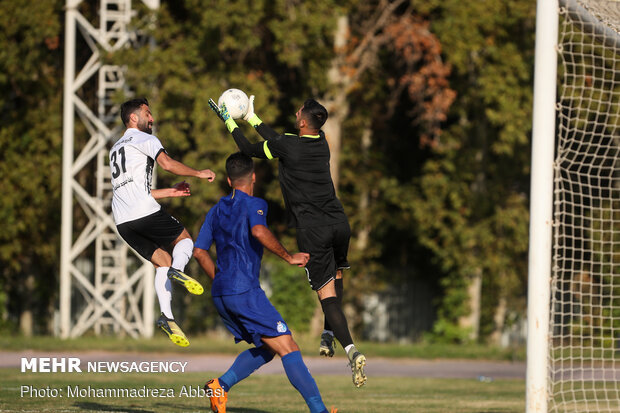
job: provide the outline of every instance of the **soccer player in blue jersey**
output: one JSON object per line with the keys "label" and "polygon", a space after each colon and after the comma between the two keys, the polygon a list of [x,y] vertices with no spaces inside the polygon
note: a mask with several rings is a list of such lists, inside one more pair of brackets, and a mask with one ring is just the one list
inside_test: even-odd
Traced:
{"label": "soccer player in blue jersey", "polygon": [[316,291],[325,317],[324,329],[319,348],[319,354],[329,357],[334,355],[335,337],[346,352],[351,366],[353,384],[359,388],[368,381],[365,373],[366,357],[356,348],[350,333],[347,320],[342,308],[342,302],[344,290],[343,270],[350,268],[347,258],[351,233],[349,222],[342,205],[336,194],[330,171],[330,150],[325,134],[321,129],[328,117],[328,111],[314,99],[307,99],[296,114],[297,134],[279,134],[266,124],[254,113],[253,102],[254,96],[251,95],[245,119],[266,140],[251,144],[223,105],[221,109],[211,100],[209,105],[225,123],[241,152],[247,155],[263,159],[279,159],[279,181],[289,219],[289,227],[295,227],[298,249],[311,255],[305,268],[311,288]]}
{"label": "soccer player in blue jersey", "polygon": [[[280,243],[266,226],[267,204],[265,200],[253,196],[255,178],[253,161],[250,157],[241,153],[235,153],[226,160],[226,168],[232,192],[221,199],[207,214],[195,243],[194,256],[208,276],[213,280],[211,292],[217,310],[226,326],[233,335],[236,342],[245,341],[256,346],[239,354],[231,367],[221,377],[206,382],[205,389],[209,395],[212,412],[225,413],[228,393],[233,386],[273,359],[275,354],[279,355],[289,380],[306,401],[311,413],[328,413],[316,384],[302,359],[300,351],[285,322],[266,296],[259,283],[259,272],[264,247],[292,265],[304,267],[309,259],[309,254],[303,253],[290,254]],[[217,252],[217,268],[208,251],[214,242]]]}

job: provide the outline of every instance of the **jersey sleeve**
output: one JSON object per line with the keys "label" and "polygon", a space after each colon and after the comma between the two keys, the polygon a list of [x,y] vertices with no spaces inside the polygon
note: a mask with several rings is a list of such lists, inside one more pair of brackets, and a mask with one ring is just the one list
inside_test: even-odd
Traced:
{"label": "jersey sleeve", "polygon": [[276,132],[269,126],[264,123],[261,123],[255,127],[256,130],[265,140],[269,140],[277,138],[280,135]]}
{"label": "jersey sleeve", "polygon": [[205,250],[209,250],[209,249],[213,243],[213,230],[212,226],[215,207],[212,207],[206,215],[205,220],[196,239],[195,243],[195,247]]}
{"label": "jersey sleeve", "polygon": [[243,133],[240,128],[236,127],[232,132],[232,135],[235,141],[241,152],[247,155],[252,157],[264,159],[268,158],[264,151],[264,142],[256,143],[250,143],[247,139]]}
{"label": "jersey sleeve", "polygon": [[278,137],[263,141],[263,151],[267,159],[280,158],[285,158],[289,152],[289,146],[291,142],[290,138],[285,135],[279,135]]}
{"label": "jersey sleeve", "polygon": [[147,139],[140,145],[140,149],[148,156],[154,160],[156,160],[158,155],[162,152],[165,152],[165,150],[159,139],[154,136],[152,136]]}
{"label": "jersey sleeve", "polygon": [[267,222],[266,220],[267,214],[267,210],[268,206],[266,201],[260,198],[253,198],[248,204],[248,213],[250,228],[259,225],[267,226]]}
{"label": "jersey sleeve", "polygon": [[279,135],[271,128],[261,123],[255,128],[265,140],[257,143],[250,143],[238,126],[233,129],[231,133],[240,151],[249,156],[264,159],[269,159],[285,157],[288,152],[288,147],[291,143],[291,139],[285,135]]}

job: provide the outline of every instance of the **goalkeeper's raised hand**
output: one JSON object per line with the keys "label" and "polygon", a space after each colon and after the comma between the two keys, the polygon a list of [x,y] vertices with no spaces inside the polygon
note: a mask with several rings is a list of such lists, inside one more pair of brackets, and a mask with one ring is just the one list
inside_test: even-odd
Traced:
{"label": "goalkeeper's raised hand", "polygon": [[234,120],[230,115],[227,109],[225,104],[222,104],[222,107],[219,107],[213,99],[209,99],[208,103],[210,107],[218,116],[225,124],[231,134],[233,130],[238,127],[238,126]]}
{"label": "goalkeeper's raised hand", "polygon": [[221,108],[219,107],[218,106],[214,100],[210,98],[208,102],[208,103],[210,107],[218,116],[223,122],[226,122],[230,117],[229,113],[224,103]]}
{"label": "goalkeeper's raised hand", "polygon": [[243,119],[249,123],[254,127],[258,126],[262,122],[259,117],[255,114],[254,109],[254,98],[256,97],[252,94],[249,98],[248,109]]}

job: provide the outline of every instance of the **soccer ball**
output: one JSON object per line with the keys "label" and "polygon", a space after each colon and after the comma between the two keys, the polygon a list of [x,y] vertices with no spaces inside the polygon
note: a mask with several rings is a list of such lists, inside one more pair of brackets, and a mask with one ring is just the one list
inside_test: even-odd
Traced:
{"label": "soccer ball", "polygon": [[246,115],[248,109],[249,101],[248,97],[243,91],[239,89],[231,88],[222,93],[222,94],[219,98],[217,103],[220,108],[224,103],[230,115],[233,119],[237,119],[241,118]]}

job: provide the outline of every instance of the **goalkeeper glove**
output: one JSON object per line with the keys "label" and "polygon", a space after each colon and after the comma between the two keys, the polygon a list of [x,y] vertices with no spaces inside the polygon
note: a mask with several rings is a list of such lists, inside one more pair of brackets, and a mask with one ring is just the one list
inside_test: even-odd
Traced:
{"label": "goalkeeper glove", "polygon": [[255,96],[251,95],[249,99],[248,108],[246,115],[242,118],[245,120],[249,123],[255,128],[262,123],[262,121],[254,112],[254,104],[253,104]]}
{"label": "goalkeeper glove", "polygon": [[238,126],[234,120],[230,115],[227,109],[225,104],[222,104],[222,107],[218,107],[213,99],[209,99],[208,103],[210,107],[218,116],[225,124],[230,133]]}

